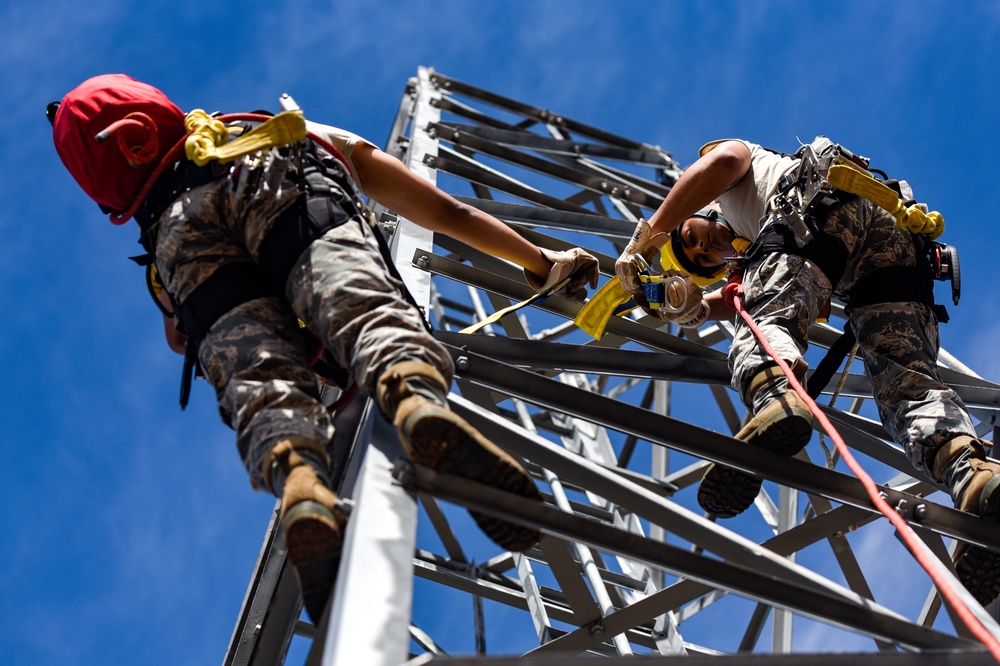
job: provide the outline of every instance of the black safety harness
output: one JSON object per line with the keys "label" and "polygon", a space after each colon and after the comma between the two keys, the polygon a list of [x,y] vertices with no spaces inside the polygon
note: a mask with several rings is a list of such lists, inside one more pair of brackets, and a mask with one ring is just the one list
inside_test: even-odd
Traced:
{"label": "black safety harness", "polygon": [[[258,263],[242,261],[222,265],[181,303],[171,301],[179,323],[178,330],[187,336],[180,400],[182,410],[187,404],[193,378],[200,375],[197,350],[212,325],[227,312],[246,302],[263,297],[284,297],[286,280],[295,262],[308,245],[329,231],[353,219],[366,220],[364,203],[356,196],[354,182],[339,161],[324,155],[311,140],[307,139],[298,162],[297,172],[302,193],[298,200],[278,217],[261,245]],[[230,167],[213,161],[200,167],[185,158],[180,160],[154,184],[149,194],[134,216],[140,227],[140,243],[147,253],[132,259],[143,265],[150,264],[155,253],[153,227],[171,203],[186,191],[230,175]],[[312,370],[344,389],[350,383],[350,374],[325,352],[317,358]],[[401,281],[384,238],[375,230],[380,252],[391,274]],[[404,287],[404,296],[415,305],[413,298]]]}
{"label": "black safety harness", "polygon": [[[919,302],[930,308],[942,324],[949,321],[948,309],[934,301],[933,279],[952,279],[954,303],[958,304],[957,275],[957,254],[954,249],[932,241],[929,236],[911,233],[917,252],[916,266],[891,266],[875,270],[859,279],[845,296],[847,312],[859,307],[892,302]],[[835,189],[814,199],[801,214],[810,238],[804,245],[800,243],[795,232],[784,224],[768,225],[759,236],[780,236],[780,242],[756,242],[746,251],[745,262],[752,262],[770,253],[779,252],[801,256],[819,267],[835,288],[846,270],[849,254],[840,239],[822,230],[821,221],[828,217],[832,209],[860,199],[857,195]],[[824,389],[857,341],[851,326],[845,326],[844,332],[830,348],[808,380],[807,392],[815,399]],[[776,192],[780,195],[801,184],[786,175],[779,184]],[[941,247],[948,253],[946,271],[942,274]],[[886,180],[885,184],[901,194],[898,181]]]}

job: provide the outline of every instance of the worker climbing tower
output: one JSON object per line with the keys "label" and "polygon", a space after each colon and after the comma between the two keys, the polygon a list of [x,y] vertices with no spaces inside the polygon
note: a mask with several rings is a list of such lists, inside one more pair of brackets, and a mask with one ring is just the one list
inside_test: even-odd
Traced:
{"label": "worker climbing tower", "polygon": [[[544,506],[408,463],[392,429],[362,395],[337,409],[333,475],[352,507],[337,584],[323,621],[317,627],[300,619],[301,603],[274,518],[270,524],[224,664],[233,665],[299,663],[341,666],[497,663],[575,664],[581,657],[615,659],[638,655],[696,659],[726,655],[727,663],[826,664],[990,664],[993,658],[951,611],[829,441],[816,434],[803,452],[788,461],[732,440],[745,411],[729,387],[726,353],[733,327],[722,322],[687,331],[638,315],[613,318],[598,341],[573,324],[582,305],[553,295],[515,308],[533,295],[519,268],[378,209],[374,210],[401,274],[455,360],[457,374],[450,398],[453,408],[496,444],[524,460],[546,498]],[[386,149],[420,175],[461,200],[499,217],[540,246],[558,250],[581,245],[600,259],[602,282],[614,278],[614,262],[640,217],[650,216],[682,172],[669,153],[421,68],[405,89]],[[942,563],[960,540],[1000,550],[1000,533],[976,518],[953,510],[948,495],[916,473],[875,417],[868,380],[847,362],[818,401],[886,499]],[[715,522],[698,508],[694,493],[707,465],[716,462],[750,471],[766,479],[753,508],[737,518]],[[995,437],[1000,390],[942,351],[940,368],[970,409],[980,436]],[[526,553],[501,552],[474,527],[465,507],[540,527],[544,537]],[[832,317],[809,332],[818,354],[835,343],[844,313],[835,303]],[[985,629],[1000,637],[998,624],[962,590]]]}

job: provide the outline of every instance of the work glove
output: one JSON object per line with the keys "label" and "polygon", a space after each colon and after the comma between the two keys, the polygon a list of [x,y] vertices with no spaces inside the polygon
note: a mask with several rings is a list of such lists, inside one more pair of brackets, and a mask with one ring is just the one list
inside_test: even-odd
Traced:
{"label": "work glove", "polygon": [[654,258],[668,238],[666,233],[651,235],[651,227],[645,219],[640,219],[630,241],[616,263],[616,274],[623,287],[632,297],[636,304],[649,315],[688,328],[697,328],[707,320],[709,313],[709,306],[704,300],[700,287],[685,273],[674,270],[666,271],[665,277],[680,277],[682,281],[671,281],[667,288],[666,298],[668,303],[681,309],[673,312],[667,310],[653,309],[649,306],[639,275],[648,270]]}
{"label": "work glove", "polygon": [[581,248],[574,248],[564,251],[555,251],[540,247],[542,255],[553,264],[544,280],[527,270],[524,271],[525,278],[530,286],[537,291],[546,292],[558,286],[554,294],[578,301],[584,301],[587,295],[586,284],[592,289],[597,286],[599,275],[598,260]]}
{"label": "work glove", "polygon": [[658,234],[651,239],[651,227],[645,219],[640,219],[630,241],[616,262],[616,274],[624,289],[632,296],[636,303],[649,312],[648,304],[645,298],[642,285],[639,279],[639,274],[647,270],[658,252],[667,239],[666,234]]}
{"label": "work glove", "polygon": [[643,308],[649,313],[663,320],[675,323],[682,328],[699,328],[708,318],[710,307],[705,300],[701,288],[685,273],[671,269],[664,274],[666,278],[680,278],[670,280],[665,290],[665,308],[653,311]]}

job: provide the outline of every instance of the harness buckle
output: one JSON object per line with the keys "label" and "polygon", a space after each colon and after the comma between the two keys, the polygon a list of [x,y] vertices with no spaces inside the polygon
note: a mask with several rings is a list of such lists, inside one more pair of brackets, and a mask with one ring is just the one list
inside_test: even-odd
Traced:
{"label": "harness buckle", "polygon": [[824,199],[836,192],[837,188],[828,179],[831,167],[838,165],[847,165],[868,174],[869,159],[853,153],[839,144],[835,144],[825,137],[819,137],[811,143],[802,145],[794,156],[800,160],[796,169],[782,178],[776,195],[773,200],[774,208],[787,219],[789,225],[801,239],[808,243],[812,236],[803,218],[813,215],[815,207],[821,206]]}
{"label": "harness buckle", "polygon": [[[687,306],[688,296],[684,278],[679,275],[644,274],[640,273],[638,277],[642,285],[645,297],[650,309],[669,314],[676,314],[684,311]],[[667,291],[676,283],[683,297],[680,303],[674,304],[669,296]]]}
{"label": "harness buckle", "polygon": [[[687,305],[688,297],[685,278],[680,275],[667,275],[655,273],[643,256],[637,253],[632,256],[635,263],[639,269],[638,278],[642,286],[644,294],[650,309],[669,314],[674,314],[684,311]],[[668,295],[668,291],[673,284],[677,284],[684,299],[678,304],[674,304]]]}

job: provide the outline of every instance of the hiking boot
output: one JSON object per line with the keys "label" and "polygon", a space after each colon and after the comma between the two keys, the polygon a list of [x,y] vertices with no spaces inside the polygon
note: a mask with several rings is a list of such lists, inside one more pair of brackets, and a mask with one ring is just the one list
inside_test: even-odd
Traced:
{"label": "hiking boot", "polygon": [[[812,416],[805,401],[793,390],[786,386],[784,393],[769,402],[735,435],[736,439],[790,458],[805,447],[812,435]],[[729,518],[740,514],[752,505],[761,488],[762,479],[758,476],[718,464],[711,464],[707,470],[701,482],[697,497],[700,506],[708,513],[720,518]],[[752,396],[761,390],[775,390],[770,384],[779,379],[780,369],[770,368],[754,377],[747,393]]]}
{"label": "hiking boot", "polygon": [[[379,380],[378,400],[385,413],[391,414],[402,443],[412,461],[440,473],[454,475],[523,497],[542,501],[542,497],[531,477],[519,462],[485,438],[461,417],[426,393],[427,384],[441,376],[431,367],[421,363],[405,362],[391,367]],[[538,531],[470,510],[470,514],[483,532],[498,545],[510,551],[523,551],[535,545],[540,537]],[[443,377],[437,385],[443,387]]]}
{"label": "hiking boot", "polygon": [[[986,459],[982,441],[967,436],[960,436],[945,444],[935,457],[934,478],[951,486],[955,506],[958,510],[976,515],[989,524],[1000,524],[1000,464]],[[1000,553],[960,541],[953,555],[953,562],[959,579],[969,592],[984,606],[992,602],[1000,593]]]}
{"label": "hiking boot", "polygon": [[[415,397],[403,402],[397,413],[395,424],[405,448],[413,461],[441,473],[454,475],[523,497],[540,501],[542,497],[530,475],[516,460],[487,440],[462,418],[445,408]],[[510,551],[523,551],[537,544],[540,536],[537,530],[507,522],[495,517],[470,510],[470,514],[483,532],[498,545]]]}
{"label": "hiking boot", "polygon": [[301,455],[296,450],[294,441],[287,439],[280,441],[270,453],[277,473],[271,477],[282,476],[281,526],[289,559],[293,567],[308,615],[313,623],[319,623],[328,602],[339,566],[345,517],[335,506],[337,497],[306,460],[312,452],[312,446]]}

